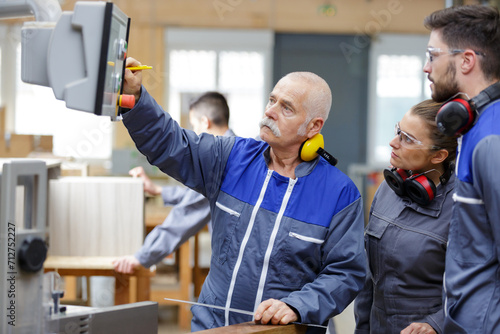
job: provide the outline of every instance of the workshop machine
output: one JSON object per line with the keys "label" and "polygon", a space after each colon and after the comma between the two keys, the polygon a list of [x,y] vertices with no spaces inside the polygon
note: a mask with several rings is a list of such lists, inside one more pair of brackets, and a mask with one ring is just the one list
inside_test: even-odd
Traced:
{"label": "workshop machine", "polygon": [[[43,278],[43,263],[47,253],[45,229],[46,225],[47,193],[47,170],[44,162],[38,161],[13,161],[2,164],[0,179],[0,312],[0,333],[41,333],[38,329],[44,318],[42,304]],[[16,203],[18,197],[23,197],[24,201],[23,206],[17,207],[20,203]],[[17,221],[15,214],[20,211],[21,215],[21,221]]]}
{"label": "workshop machine", "polygon": [[0,0],[0,18],[7,17],[25,16],[30,14],[35,15],[36,21],[24,22],[21,32],[21,78],[24,82],[51,87],[57,99],[65,101],[68,108],[104,116],[110,116],[113,121],[119,119],[121,107],[132,108],[135,102],[133,95],[122,95],[122,84],[128,47],[128,39],[130,20],[113,2],[93,1],[77,1],[72,12],[61,12],[60,6],[57,0]]}
{"label": "workshop machine", "polygon": [[[81,333],[157,333],[158,321],[158,303],[144,302],[101,308],[62,306],[58,302],[63,292],[59,287],[57,274],[51,273],[44,274],[43,266],[47,253],[47,219],[48,179],[45,161],[22,159],[0,160],[0,334]],[[121,108],[132,108],[134,103],[133,96],[126,96],[122,94],[130,19],[114,3],[101,1],[75,2],[74,12],[62,12],[58,0],[0,0],[0,18],[34,16],[36,21],[25,22],[21,32],[22,42],[21,77],[24,82],[51,87],[56,98],[65,101],[66,107],[103,116],[109,116],[113,120],[120,119]]]}
{"label": "workshop machine", "polygon": [[54,272],[44,273],[43,266],[47,253],[47,227],[48,169],[45,161],[25,159],[0,160],[0,334],[78,333],[157,333],[158,323],[158,304],[154,302],[143,302],[100,308],[59,305],[59,299],[64,295],[59,283],[59,276]]}

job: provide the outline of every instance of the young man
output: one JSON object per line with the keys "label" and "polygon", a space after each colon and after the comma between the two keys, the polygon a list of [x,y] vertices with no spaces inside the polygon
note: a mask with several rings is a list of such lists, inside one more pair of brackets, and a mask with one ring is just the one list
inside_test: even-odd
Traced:
{"label": "young man", "polygon": [[[500,79],[500,19],[498,9],[488,6],[479,5],[447,8],[432,14],[425,19],[424,24],[431,32],[427,50],[429,59],[424,68],[431,82],[432,98],[442,103],[458,94],[465,100],[472,99],[482,107],[473,112],[474,120],[470,129],[461,131],[457,164],[457,182],[454,195],[455,205],[450,230],[445,273],[445,324],[444,333],[495,333],[500,327],[500,290],[499,285],[500,263],[500,183],[497,170],[500,165],[500,104],[498,100],[498,87],[494,86]],[[488,87],[488,95],[480,93]],[[453,114],[447,119],[453,121]]]}
{"label": "young man", "polygon": [[[262,323],[285,324],[297,321],[311,324],[326,325],[328,319],[342,311],[354,298],[363,285],[366,261],[363,242],[363,207],[360,195],[353,182],[336,168],[320,157],[303,162],[298,154],[302,143],[320,132],[331,107],[331,92],[327,83],[315,74],[305,72],[291,73],[280,80],[271,92],[261,125],[260,137],[263,141],[234,137],[217,137],[206,134],[197,137],[193,132],[181,128],[156,103],[141,84],[141,73],[126,70],[124,93],[136,95],[136,106],[124,115],[124,123],[140,151],[148,157],[149,161],[174,178],[205,195],[210,203],[213,225],[211,266],[199,299],[201,303],[222,306],[225,310],[193,306],[192,331],[251,321],[252,316],[231,312],[230,307],[254,312],[254,319]],[[135,59],[129,58],[126,66],[140,65]],[[324,330],[310,325],[309,332]]]}
{"label": "young man", "polygon": [[[172,209],[163,223],[152,230],[146,237],[143,245],[134,255],[120,257],[113,262],[115,271],[122,273],[131,273],[141,265],[147,268],[157,263],[180,247],[180,245],[203,228],[210,220],[210,210],[208,200],[202,195],[188,188],[180,186],[162,187],[152,182],[150,178],[146,175],[142,167],[136,167],[128,173],[135,177],[141,177],[144,182],[144,191],[154,196],[161,195],[165,205],[173,205]],[[234,136],[233,132],[229,127],[229,108],[225,97],[217,92],[206,92],[189,105],[189,119],[194,132],[198,134],[205,133],[220,136]]]}

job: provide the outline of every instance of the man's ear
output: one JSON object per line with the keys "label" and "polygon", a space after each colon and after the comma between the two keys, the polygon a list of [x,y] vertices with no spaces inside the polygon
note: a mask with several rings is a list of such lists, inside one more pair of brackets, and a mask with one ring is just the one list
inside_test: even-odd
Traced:
{"label": "man's ear", "polygon": [[205,131],[209,129],[212,125],[212,123],[208,118],[207,116],[201,116],[200,120],[200,124],[204,130]]}
{"label": "man's ear", "polygon": [[313,118],[309,123],[307,127],[308,130],[307,133],[308,138],[312,138],[315,135],[320,132],[324,124],[324,122],[323,118],[319,117],[315,118]]}
{"label": "man's ear", "polygon": [[477,59],[478,55],[472,50],[468,49],[463,52],[461,59],[460,70],[461,68],[462,73],[466,74],[470,72],[474,69],[474,66],[478,65]]}

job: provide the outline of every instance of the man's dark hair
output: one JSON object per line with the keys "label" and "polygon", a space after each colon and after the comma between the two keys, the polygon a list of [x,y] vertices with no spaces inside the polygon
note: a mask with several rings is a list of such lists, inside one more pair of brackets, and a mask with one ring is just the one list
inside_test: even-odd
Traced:
{"label": "man's dark hair", "polygon": [[227,126],[229,122],[229,109],[226,98],[221,94],[217,92],[207,92],[202,95],[192,102],[191,102],[189,107],[190,111],[194,113],[198,117],[205,116],[212,122],[217,126]]}
{"label": "man's dark hair", "polygon": [[443,42],[453,49],[471,49],[486,55],[480,57],[479,65],[486,78],[490,80],[495,79],[500,79],[500,29],[499,12],[496,7],[485,5],[471,5],[467,6],[450,7],[435,12],[431,14],[424,19],[424,24],[427,29],[432,30],[440,30]]}

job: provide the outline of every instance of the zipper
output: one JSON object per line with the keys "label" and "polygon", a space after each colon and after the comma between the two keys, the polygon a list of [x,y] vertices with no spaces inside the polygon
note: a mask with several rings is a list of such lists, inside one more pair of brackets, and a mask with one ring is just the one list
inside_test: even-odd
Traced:
{"label": "zipper", "polygon": [[289,183],[285,194],[272,231],[268,244],[265,255],[258,288],[254,306],[255,311],[259,305],[262,301],[263,292],[269,268],[269,263],[276,237],[286,208],[297,179],[289,179]]}
{"label": "zipper", "polygon": [[294,232],[289,232],[289,236],[301,240],[317,244],[323,244],[324,242],[324,240],[319,239],[298,234]]}
{"label": "zipper", "polygon": [[269,183],[270,179],[272,175],[272,170],[268,170],[265,180],[260,192],[259,197],[252,211],[251,217],[243,239],[240,247],[236,263],[233,271],[227,298],[226,302],[225,319],[225,326],[229,326],[229,311],[231,304],[233,291],[235,286],[236,280],[242,261],[244,252],[255,222],[255,218],[259,209],[261,205]]}

